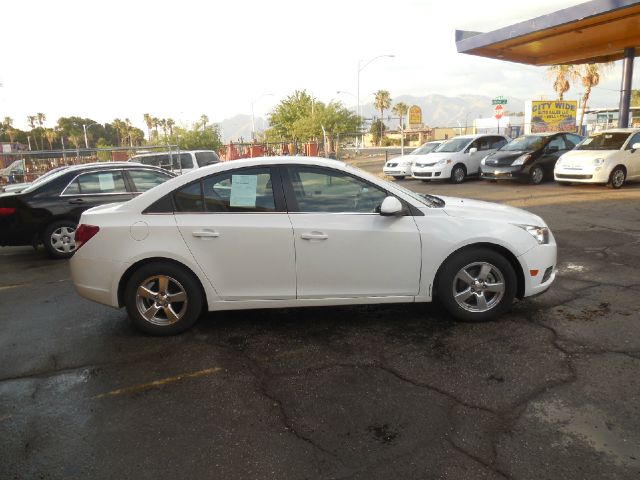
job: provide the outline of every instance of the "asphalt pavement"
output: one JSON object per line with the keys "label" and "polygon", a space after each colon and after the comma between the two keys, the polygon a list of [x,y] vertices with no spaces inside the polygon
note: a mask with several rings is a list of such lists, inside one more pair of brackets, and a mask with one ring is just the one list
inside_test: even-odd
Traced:
{"label": "asphalt pavement", "polygon": [[[471,181],[457,186],[406,180],[400,183],[418,191],[491,200],[522,207],[541,215],[550,224],[559,244],[558,278],[550,291],[538,297],[517,302],[510,313],[493,322],[481,324],[455,323],[436,305],[400,305],[264,310],[207,314],[191,331],[173,338],[143,336],[130,325],[125,312],[84,301],[73,291],[67,262],[48,260],[42,250],[0,247],[0,479],[226,478],[236,479],[437,479],[638,479],[640,470],[640,183],[615,191],[597,186],[530,185]],[[363,167],[378,173],[382,165],[370,161]]]}

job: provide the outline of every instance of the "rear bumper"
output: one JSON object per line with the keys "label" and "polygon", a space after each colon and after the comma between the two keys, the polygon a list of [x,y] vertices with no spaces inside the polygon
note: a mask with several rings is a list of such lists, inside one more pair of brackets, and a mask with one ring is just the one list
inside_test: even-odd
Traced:
{"label": "rear bumper", "polygon": [[[81,250],[70,259],[70,268],[72,281],[76,290],[80,296],[99,303],[113,307],[119,308],[118,295],[118,287],[122,272],[126,270],[127,264],[93,258],[89,259],[82,258]],[[96,275],[96,271],[102,272],[100,275]]]}

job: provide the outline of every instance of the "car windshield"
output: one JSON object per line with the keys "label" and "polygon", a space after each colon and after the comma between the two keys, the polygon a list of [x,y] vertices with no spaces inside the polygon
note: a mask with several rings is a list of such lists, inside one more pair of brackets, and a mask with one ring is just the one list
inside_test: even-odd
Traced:
{"label": "car windshield", "polygon": [[433,151],[440,145],[440,143],[430,142],[422,145],[410,153],[413,155],[424,155],[429,153]]}
{"label": "car windshield", "polygon": [[464,149],[471,140],[470,138],[455,138],[442,143],[439,147],[434,150],[434,152],[458,152]]}
{"label": "car windshield", "polygon": [[620,150],[630,134],[625,132],[603,132],[589,137],[582,141],[575,149],[578,150]]}
{"label": "car windshield", "polygon": [[546,139],[546,137],[535,135],[523,135],[512,140],[501,148],[500,151],[534,151],[540,149],[543,145]]}

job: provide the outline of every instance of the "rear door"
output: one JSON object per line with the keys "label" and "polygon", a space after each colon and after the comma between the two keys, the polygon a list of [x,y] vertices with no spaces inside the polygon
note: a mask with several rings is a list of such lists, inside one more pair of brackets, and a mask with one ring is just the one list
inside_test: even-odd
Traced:
{"label": "rear door", "polygon": [[83,211],[95,206],[115,202],[122,202],[127,201],[133,198],[133,194],[127,189],[124,173],[121,169],[112,169],[108,170],[101,170],[81,173],[70,182],[60,195],[60,199],[68,215],[78,219]]}
{"label": "rear door", "polygon": [[295,299],[295,259],[292,226],[284,207],[282,189],[277,169],[266,166],[248,168],[218,173],[193,182],[174,192],[175,217],[178,228],[194,259],[202,269],[220,297],[225,300]]}

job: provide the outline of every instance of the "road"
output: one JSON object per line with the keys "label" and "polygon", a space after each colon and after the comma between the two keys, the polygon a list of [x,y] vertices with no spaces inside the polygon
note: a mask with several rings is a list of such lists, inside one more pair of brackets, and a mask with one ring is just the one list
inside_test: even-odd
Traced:
{"label": "road", "polygon": [[[390,478],[635,479],[640,475],[640,248],[640,184],[617,191],[591,186],[492,184],[474,180],[458,186],[404,180],[402,184],[419,191],[500,201],[529,209],[547,219],[559,243],[559,275],[552,289],[541,296],[516,303],[511,313],[494,322],[481,324],[453,323],[437,305],[403,305],[264,310],[210,314],[188,333],[170,338],[145,337],[131,327],[124,312],[84,301],[73,292],[66,261],[53,261],[29,248],[0,248],[0,479],[224,478],[261,479],[339,478],[366,479]],[[362,166],[378,172],[380,163]]]}

